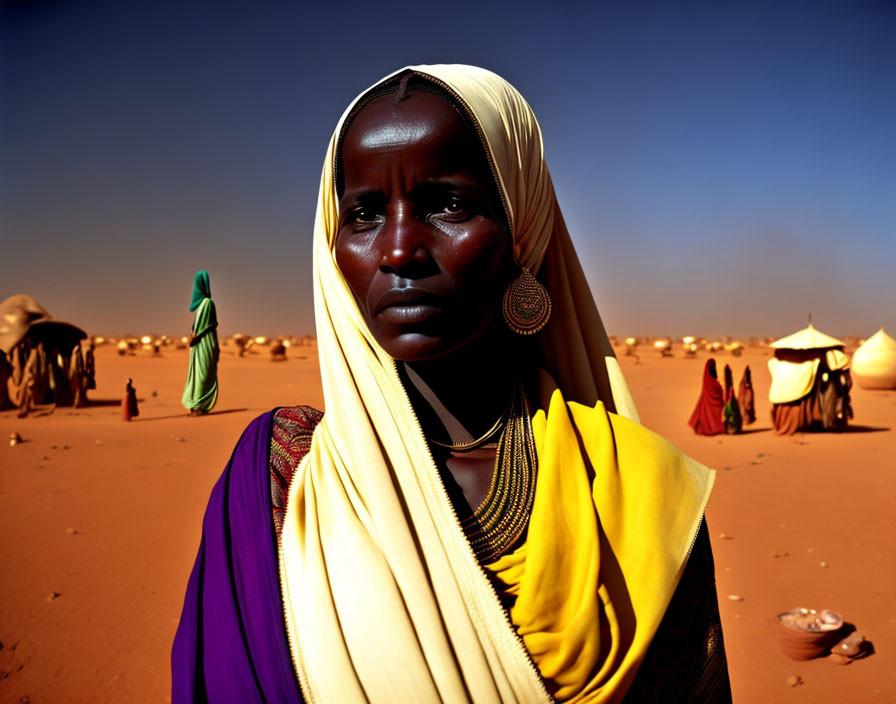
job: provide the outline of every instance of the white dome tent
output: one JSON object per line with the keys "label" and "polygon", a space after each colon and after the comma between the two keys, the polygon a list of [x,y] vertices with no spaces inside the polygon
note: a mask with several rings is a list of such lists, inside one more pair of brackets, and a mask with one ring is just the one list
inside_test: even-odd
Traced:
{"label": "white dome tent", "polygon": [[860,387],[871,390],[888,390],[896,389],[896,340],[885,332],[882,326],[881,329],[862,344],[855,352],[852,359],[852,370]]}

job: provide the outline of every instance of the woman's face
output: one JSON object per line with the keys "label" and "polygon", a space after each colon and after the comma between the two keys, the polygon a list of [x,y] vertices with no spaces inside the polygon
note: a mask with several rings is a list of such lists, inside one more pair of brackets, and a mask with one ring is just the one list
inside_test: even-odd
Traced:
{"label": "woman's face", "polygon": [[340,154],[345,187],[339,201],[339,228],[335,244],[335,260],[351,289],[375,339],[394,359],[411,362],[436,359],[455,351],[478,337],[495,322],[499,302],[512,271],[510,238],[503,225],[501,207],[490,194],[494,189],[482,146],[451,105],[436,96],[418,90],[399,103],[391,95],[371,102],[358,113],[344,136]]}

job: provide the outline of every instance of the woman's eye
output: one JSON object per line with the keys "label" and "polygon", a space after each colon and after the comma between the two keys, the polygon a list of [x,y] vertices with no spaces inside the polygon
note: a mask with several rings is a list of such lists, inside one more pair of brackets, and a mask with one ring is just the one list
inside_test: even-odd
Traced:
{"label": "woman's eye", "polygon": [[345,220],[346,224],[350,225],[355,231],[365,231],[370,229],[377,225],[380,220],[380,214],[376,208],[362,206],[351,209],[346,215]]}
{"label": "woman's eye", "polygon": [[455,216],[464,214],[467,212],[467,208],[465,204],[461,199],[453,198],[446,201],[442,207],[442,212],[446,214]]}

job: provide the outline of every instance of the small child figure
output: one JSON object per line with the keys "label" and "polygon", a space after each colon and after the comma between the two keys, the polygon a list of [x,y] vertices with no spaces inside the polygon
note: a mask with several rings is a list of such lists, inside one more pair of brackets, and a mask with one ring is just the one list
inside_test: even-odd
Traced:
{"label": "small child figure", "polygon": [[723,421],[724,427],[726,434],[738,434],[742,432],[743,419],[741,415],[739,403],[735,395],[733,383],[733,374],[730,366],[726,364],[724,370],[725,387],[724,392]]}
{"label": "small child figure", "polygon": [[125,394],[122,400],[122,406],[123,420],[128,421],[139,415],[136,393],[136,391],[132,384],[132,379],[129,378],[126,387]]}

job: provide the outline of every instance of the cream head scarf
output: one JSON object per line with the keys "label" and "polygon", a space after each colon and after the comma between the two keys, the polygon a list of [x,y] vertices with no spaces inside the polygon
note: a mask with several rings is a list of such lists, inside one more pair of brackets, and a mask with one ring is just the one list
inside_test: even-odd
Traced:
{"label": "cream head scarf", "polygon": [[[463,534],[393,362],[374,340],[332,253],[339,222],[334,178],[337,140],[356,100],[343,116],[330,142],[323,169],[314,234],[314,302],[326,415],[314,433],[311,448],[292,481],[280,546],[281,580],[290,645],[304,695],[311,702],[438,702],[533,702],[551,699]],[[635,406],[609,342],[559,209],[544,158],[541,133],[531,108],[512,86],[491,72],[468,65],[412,66],[382,80],[374,89],[407,70],[423,75],[447,91],[468,112],[485,143],[508,214],[517,264],[539,273],[553,300],[552,320],[540,334],[544,367],[566,399],[591,407],[599,400],[621,415],[637,421]]]}

